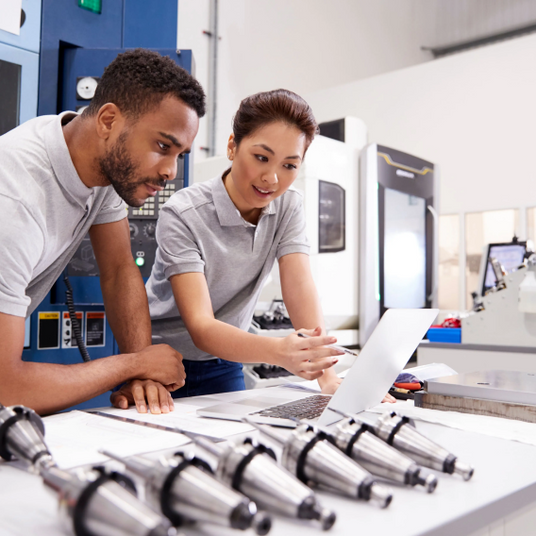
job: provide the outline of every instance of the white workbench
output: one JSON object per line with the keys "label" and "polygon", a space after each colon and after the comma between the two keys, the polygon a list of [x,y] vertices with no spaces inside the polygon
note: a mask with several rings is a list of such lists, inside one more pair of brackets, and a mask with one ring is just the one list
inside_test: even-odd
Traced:
{"label": "white workbench", "polygon": [[[427,494],[422,490],[393,486],[394,498],[388,509],[381,510],[367,503],[318,492],[321,503],[336,510],[338,518],[330,534],[334,536],[344,535],[405,536],[429,535],[438,536],[462,536],[476,533],[480,536],[527,536],[536,534],[536,524],[531,518],[532,504],[536,502],[536,448],[529,445],[448,428],[436,424],[417,422],[418,429],[459,456],[460,460],[475,465],[475,475],[471,481],[465,482],[458,477],[438,474],[439,484],[435,493]],[[54,536],[62,533],[57,514],[57,501],[43,486],[39,478],[6,463],[0,463],[0,536]],[[280,536],[321,533],[316,524],[275,517],[271,535]],[[184,529],[185,534],[227,535],[239,532],[205,525],[195,529]],[[518,518],[520,511],[525,517]],[[243,534],[254,534],[251,530]]]}

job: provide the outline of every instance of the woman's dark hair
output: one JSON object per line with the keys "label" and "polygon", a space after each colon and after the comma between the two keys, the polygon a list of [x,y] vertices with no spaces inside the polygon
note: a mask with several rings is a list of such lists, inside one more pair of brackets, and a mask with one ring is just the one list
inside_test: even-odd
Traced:
{"label": "woman's dark hair", "polygon": [[238,147],[242,139],[252,134],[257,130],[271,123],[281,121],[297,128],[306,136],[306,151],[319,129],[311,109],[305,100],[298,95],[288,90],[280,89],[271,91],[258,93],[243,99],[236,114],[233,119],[233,127],[234,141]]}
{"label": "woman's dark hair", "polygon": [[94,97],[83,115],[88,116],[95,115],[102,106],[107,103],[114,103],[128,117],[135,120],[141,115],[155,108],[166,96],[172,96],[181,100],[201,118],[205,113],[205,94],[199,82],[184,69],[180,67],[170,58],[149,50],[138,48],[118,55],[106,68],[97,86]]}

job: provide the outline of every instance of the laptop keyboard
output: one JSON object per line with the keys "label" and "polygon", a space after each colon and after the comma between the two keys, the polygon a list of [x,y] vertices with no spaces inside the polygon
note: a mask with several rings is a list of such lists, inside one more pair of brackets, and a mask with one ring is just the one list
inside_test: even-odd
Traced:
{"label": "laptop keyboard", "polygon": [[331,395],[313,395],[303,399],[267,408],[251,414],[266,417],[286,419],[292,418],[301,419],[312,419],[317,418],[321,415],[331,399]]}

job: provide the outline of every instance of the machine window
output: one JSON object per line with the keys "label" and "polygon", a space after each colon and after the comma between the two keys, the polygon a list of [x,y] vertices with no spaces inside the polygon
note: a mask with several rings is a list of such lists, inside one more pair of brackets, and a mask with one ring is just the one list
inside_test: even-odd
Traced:
{"label": "machine window", "polygon": [[487,244],[498,243],[510,243],[514,235],[520,236],[519,209],[502,210],[479,212],[466,214],[465,223],[466,257],[466,302],[465,307],[471,310],[473,302],[471,293],[475,291],[480,293],[479,276],[483,250]]}
{"label": "machine window", "polygon": [[319,181],[319,253],[331,253],[345,250],[345,190],[337,184],[325,181]]}
{"label": "machine window", "polygon": [[0,60],[0,136],[19,125],[20,96],[21,74],[21,66],[4,60]]}
{"label": "machine window", "polygon": [[425,226],[426,202],[424,198],[414,196],[385,187],[385,231],[384,254],[384,303],[386,308],[421,308],[426,306],[426,230]]}

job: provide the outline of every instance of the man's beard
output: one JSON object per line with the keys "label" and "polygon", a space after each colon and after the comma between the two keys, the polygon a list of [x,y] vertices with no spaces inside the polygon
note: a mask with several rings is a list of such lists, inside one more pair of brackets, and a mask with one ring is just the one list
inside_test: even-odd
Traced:
{"label": "man's beard", "polygon": [[135,193],[139,186],[148,183],[157,187],[164,187],[166,183],[165,180],[149,178],[136,178],[138,167],[131,157],[126,147],[125,143],[128,137],[127,132],[122,132],[119,136],[116,142],[103,158],[99,159],[98,163],[100,172],[104,179],[110,183],[118,195],[131,207],[142,207],[147,198],[139,198],[135,197]]}

